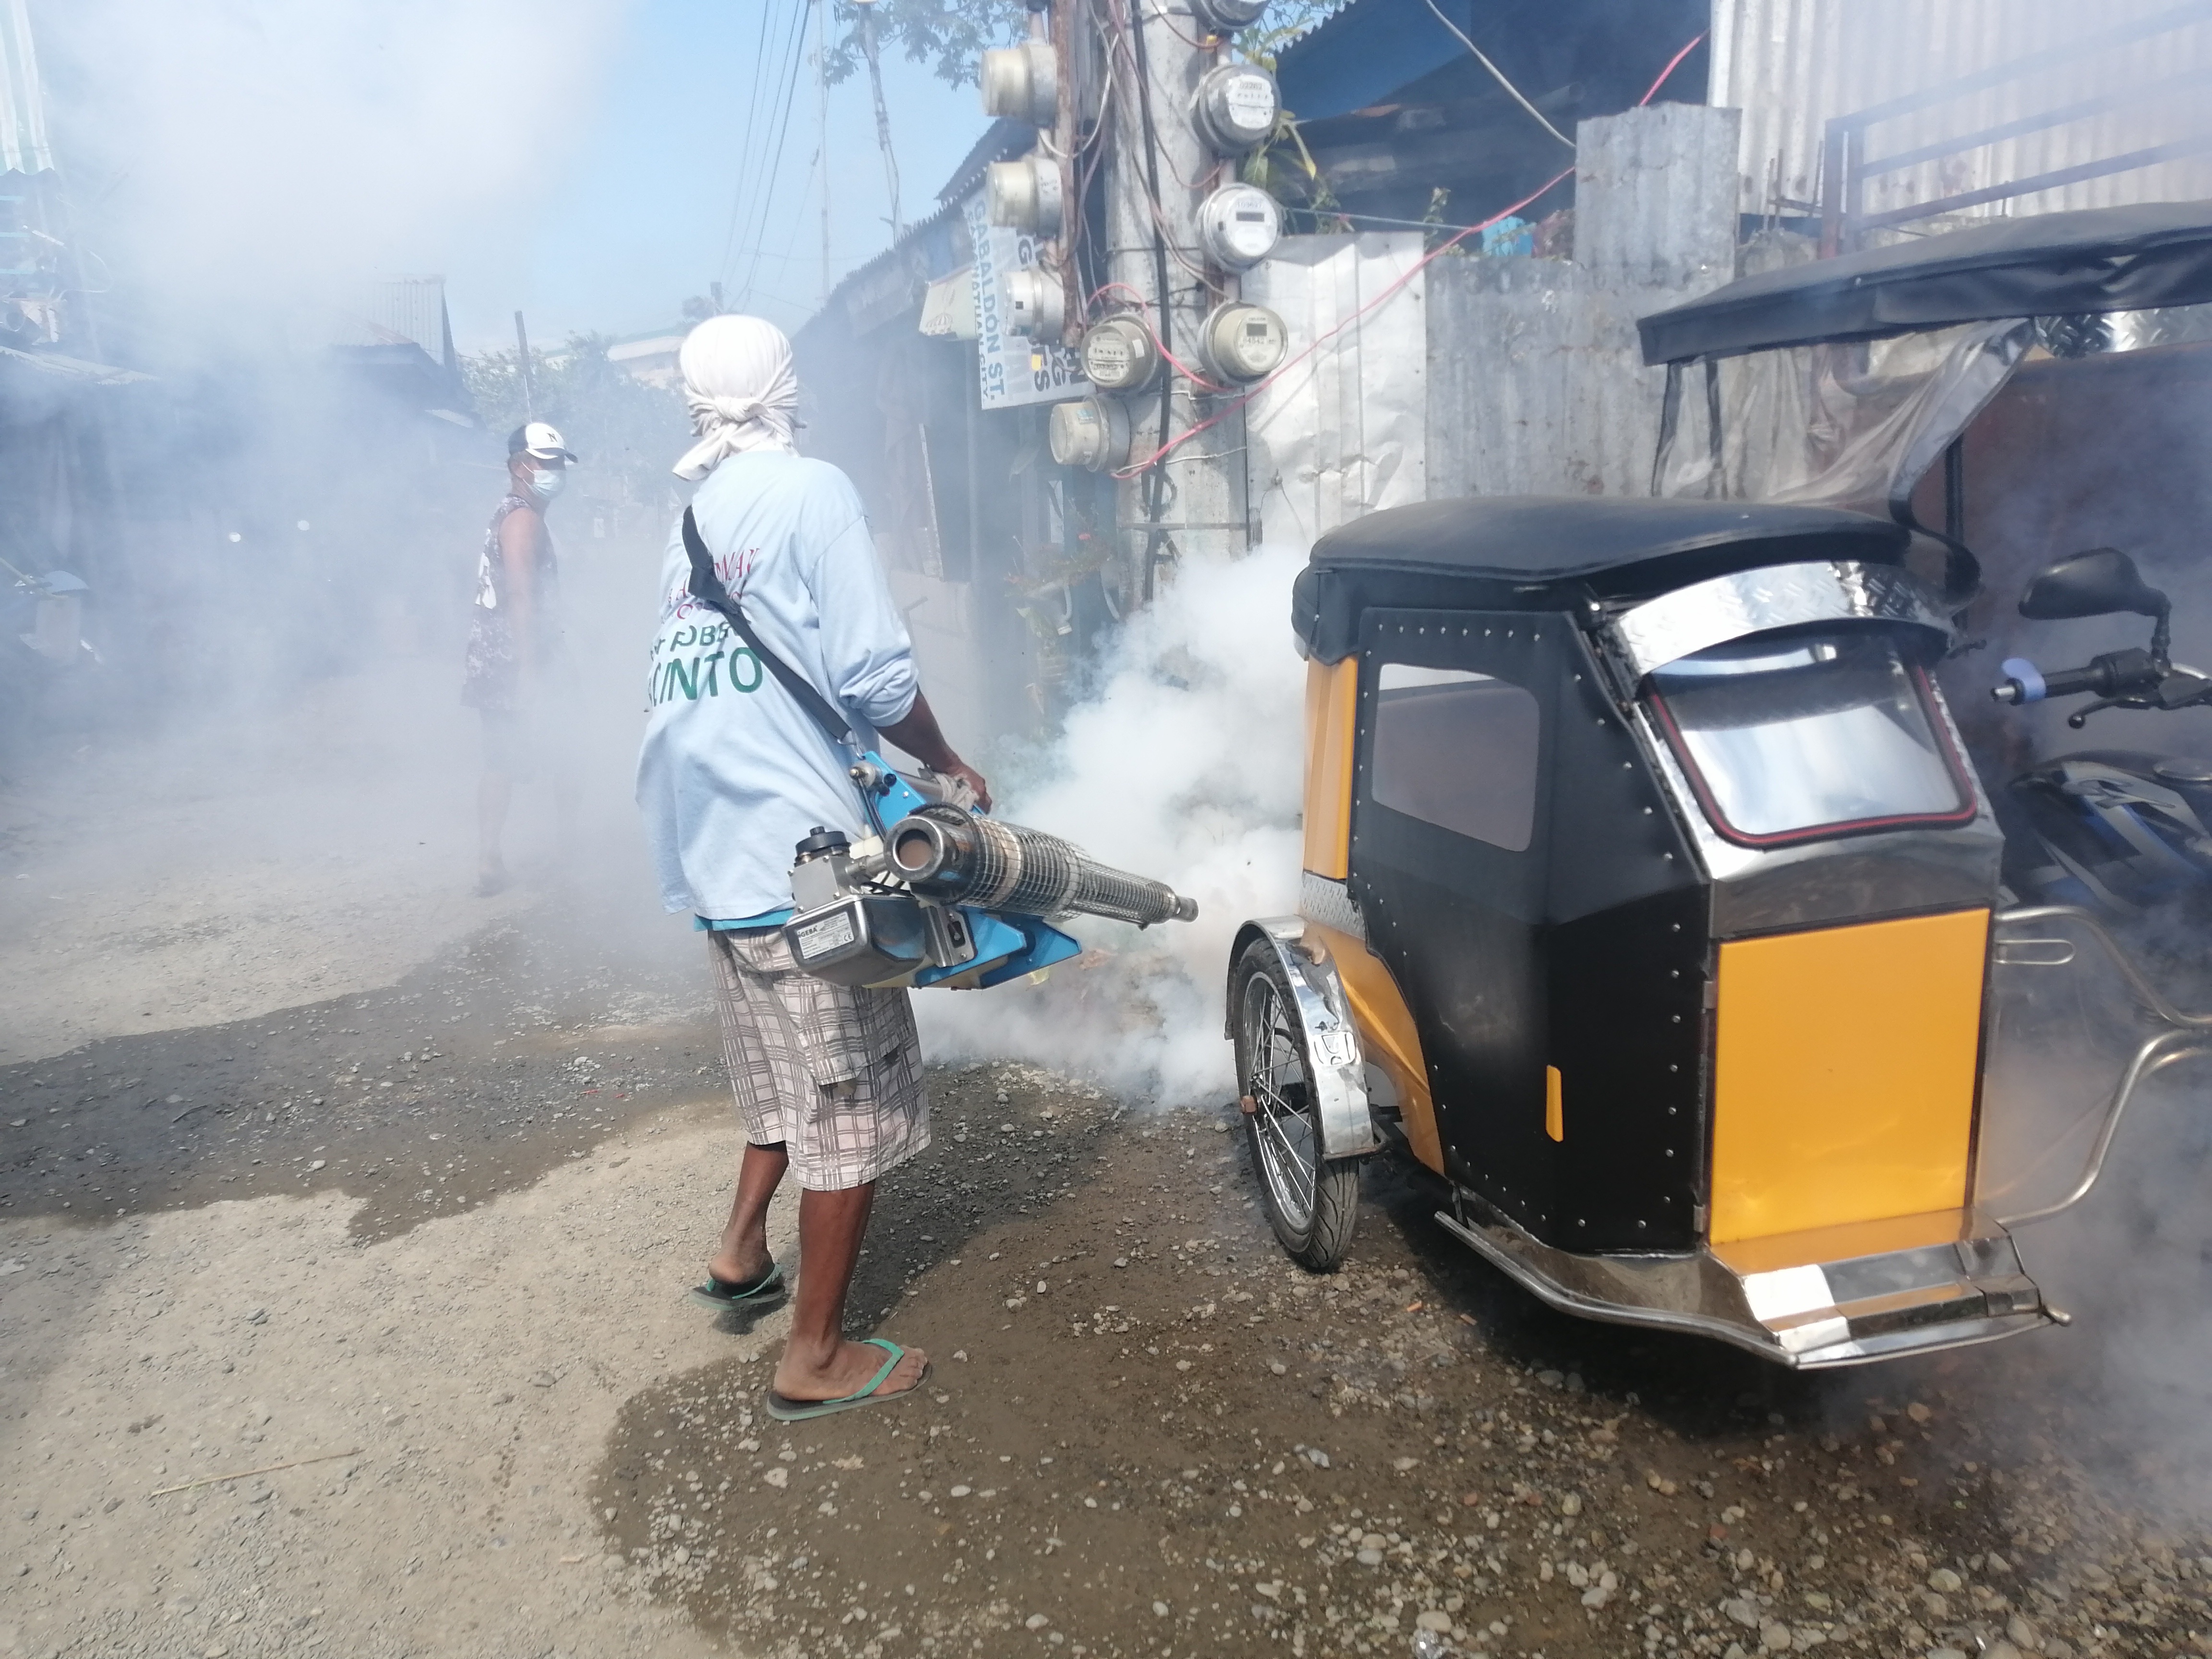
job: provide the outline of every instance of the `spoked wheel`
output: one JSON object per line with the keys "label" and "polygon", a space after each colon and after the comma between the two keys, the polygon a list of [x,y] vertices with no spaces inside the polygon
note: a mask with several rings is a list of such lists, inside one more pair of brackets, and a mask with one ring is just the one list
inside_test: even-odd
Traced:
{"label": "spoked wheel", "polygon": [[1233,994],[1239,1091],[1254,1107],[1244,1117],[1248,1146],[1271,1224],[1284,1249],[1294,1260],[1314,1272],[1329,1272],[1342,1262],[1353,1234],[1358,1203],[1358,1158],[1325,1157],[1317,1108],[1312,1097],[1310,1060],[1289,985],[1265,943],[1255,941],[1239,958]]}

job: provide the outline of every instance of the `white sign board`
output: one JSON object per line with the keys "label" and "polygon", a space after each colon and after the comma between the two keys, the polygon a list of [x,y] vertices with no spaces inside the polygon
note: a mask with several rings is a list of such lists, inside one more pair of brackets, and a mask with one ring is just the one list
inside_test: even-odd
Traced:
{"label": "white sign board", "polygon": [[1029,234],[986,222],[983,195],[980,191],[967,200],[963,210],[975,252],[973,270],[981,408],[990,410],[1066,400],[1090,392],[1077,354],[1056,342],[1034,342],[1007,329],[1009,310],[1004,290],[1006,275],[1037,265],[1037,240]]}

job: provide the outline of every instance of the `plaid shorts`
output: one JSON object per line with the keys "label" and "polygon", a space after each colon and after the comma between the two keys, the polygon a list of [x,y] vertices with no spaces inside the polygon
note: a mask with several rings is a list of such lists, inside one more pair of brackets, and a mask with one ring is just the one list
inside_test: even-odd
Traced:
{"label": "plaid shorts", "polygon": [[846,988],[797,970],[780,929],[744,932],[710,931],[707,935],[715,970],[722,1036],[735,1099],[750,1143],[787,1146],[792,1174],[805,1189],[839,1190],[869,1183],[929,1146],[928,1113],[916,1030],[907,992]]}

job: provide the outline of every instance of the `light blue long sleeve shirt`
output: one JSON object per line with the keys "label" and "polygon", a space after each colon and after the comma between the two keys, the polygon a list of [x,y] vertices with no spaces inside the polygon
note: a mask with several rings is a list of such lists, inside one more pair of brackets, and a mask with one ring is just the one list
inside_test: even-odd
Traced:
{"label": "light blue long sleeve shirt", "polygon": [[[817,824],[841,829],[856,840],[867,832],[861,802],[845,770],[849,761],[716,612],[689,596],[690,567],[678,524],[672,529],[664,557],[659,621],[653,647],[636,787],[665,908],[713,918],[751,918],[789,906],[794,846]],[[905,718],[919,690],[909,637],[888,589],[857,493],[842,471],[823,461],[768,450],[726,458],[700,487],[692,505],[702,539],[759,640],[852,718],[857,738],[873,747],[876,727]]]}

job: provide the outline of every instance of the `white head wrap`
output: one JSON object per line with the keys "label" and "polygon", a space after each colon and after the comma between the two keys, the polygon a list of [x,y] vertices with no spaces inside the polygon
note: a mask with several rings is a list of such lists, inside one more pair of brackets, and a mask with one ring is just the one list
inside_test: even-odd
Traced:
{"label": "white head wrap", "polygon": [[672,469],[678,477],[702,479],[730,454],[763,448],[794,453],[792,435],[798,392],[789,340],[775,325],[753,316],[728,314],[710,318],[690,331],[678,353],[687,404],[699,441],[684,454]]}

